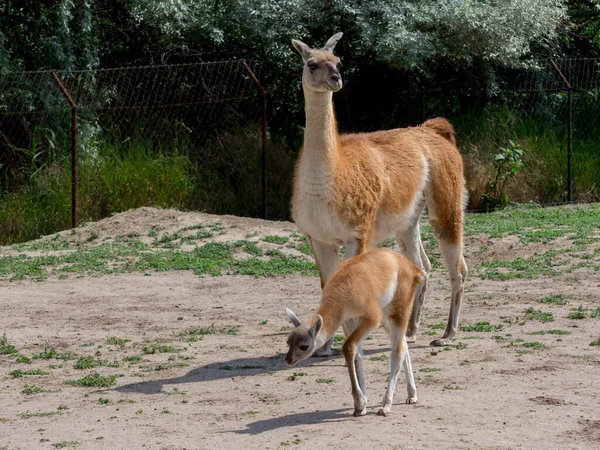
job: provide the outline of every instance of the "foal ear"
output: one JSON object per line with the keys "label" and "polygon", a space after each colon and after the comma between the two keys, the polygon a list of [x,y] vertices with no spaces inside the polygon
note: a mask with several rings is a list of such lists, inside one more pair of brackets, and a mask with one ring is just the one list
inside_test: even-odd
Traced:
{"label": "foal ear", "polygon": [[292,43],[298,52],[299,52],[305,62],[311,55],[312,51],[312,50],[308,45],[299,40],[292,39]]}
{"label": "foal ear", "polygon": [[291,309],[287,308],[285,308],[286,313],[294,326],[297,328],[298,327],[301,325],[301,321],[300,320],[297,316]]}
{"label": "foal ear", "polygon": [[331,37],[329,39],[323,48],[323,50],[327,51],[332,52],[334,48],[337,43],[341,38],[344,34],[341,32],[337,33]]}
{"label": "foal ear", "polygon": [[318,313],[314,322],[310,330],[310,333],[313,338],[317,336],[322,327],[323,323],[323,321],[322,317]]}

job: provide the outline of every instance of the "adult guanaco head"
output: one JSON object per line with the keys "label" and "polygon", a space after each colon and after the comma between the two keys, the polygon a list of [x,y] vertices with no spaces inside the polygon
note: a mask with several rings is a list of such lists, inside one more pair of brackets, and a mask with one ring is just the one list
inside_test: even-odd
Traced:
{"label": "adult guanaco head", "polygon": [[287,314],[293,324],[296,328],[288,336],[287,342],[289,350],[285,358],[286,363],[290,366],[293,366],[299,362],[311,356],[317,348],[324,344],[316,341],[323,324],[322,317],[317,314],[312,324],[303,324],[292,310],[285,308]]}
{"label": "adult guanaco head", "polygon": [[302,81],[305,88],[318,92],[336,92],[342,88],[342,80],[340,72],[341,65],[340,59],[332,53],[333,49],[343,33],[338,32],[329,39],[323,48],[319,49],[313,49],[304,43],[298,40],[292,40],[293,45],[303,58],[304,64],[304,68]]}

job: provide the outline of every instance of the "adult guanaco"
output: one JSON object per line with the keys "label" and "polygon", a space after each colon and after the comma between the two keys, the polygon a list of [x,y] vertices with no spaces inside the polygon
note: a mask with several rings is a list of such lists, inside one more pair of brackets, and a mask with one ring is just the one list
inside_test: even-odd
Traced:
{"label": "adult guanaco", "polygon": [[[339,248],[344,245],[347,258],[363,253],[388,238],[395,236],[402,253],[425,273],[425,281],[420,285],[407,332],[407,342],[415,342],[428,277],[431,267],[420,238],[419,219],[425,206],[450,277],[452,295],[448,322],[443,336],[432,341],[430,345],[443,346],[449,344],[457,331],[464,283],[468,271],[463,256],[463,211],[466,200],[462,158],[456,144],[454,128],[446,119],[437,118],[426,121],[421,126],[357,134],[338,134],[331,95],[342,88],[339,60],[332,52],[342,33],[337,33],[320,49],[313,49],[301,41],[291,41],[304,60],[302,80],[305,102],[306,124],[303,145],[295,168],[292,204],[292,216],[299,229],[307,235],[320,273],[322,288],[339,263]],[[331,341],[315,352],[318,356],[330,354]]]}
{"label": "adult guanaco", "polygon": [[389,249],[374,249],[341,263],[330,277],[322,292],[320,305],[312,318],[303,324],[293,311],[286,307],[286,312],[296,328],[290,332],[287,341],[289,350],[285,358],[287,364],[292,366],[309,357],[317,349],[334,336],[338,328],[342,325],[346,338],[342,350],[347,366],[351,382],[355,416],[366,414],[367,395],[361,343],[376,326],[382,323],[391,340],[390,374],[387,389],[378,415],[389,414],[399,373],[403,365],[407,385],[408,395],[406,403],[416,403],[417,395],[405,333],[407,329],[416,291],[426,278],[421,270],[402,255]]}

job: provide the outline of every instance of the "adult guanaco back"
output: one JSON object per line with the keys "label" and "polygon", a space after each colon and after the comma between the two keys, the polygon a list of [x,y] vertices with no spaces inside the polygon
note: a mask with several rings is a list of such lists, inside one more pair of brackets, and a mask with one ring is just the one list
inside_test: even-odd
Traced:
{"label": "adult guanaco back", "polygon": [[405,373],[408,393],[406,403],[416,403],[417,396],[405,334],[408,324],[416,291],[426,278],[421,270],[402,255],[389,249],[375,249],[345,261],[333,272],[323,290],[320,305],[312,318],[303,324],[293,311],[286,307],[286,312],[296,328],[289,334],[287,341],[289,350],[285,358],[287,364],[292,366],[305,359],[334,336],[341,325],[347,338],[341,350],[346,361],[351,382],[355,416],[366,414],[367,397],[361,343],[376,326],[382,323],[391,340],[390,375],[382,406],[377,414],[386,415],[390,411],[397,379],[402,365]]}
{"label": "adult guanaco back", "polygon": [[[457,146],[453,126],[444,118],[434,118],[417,127],[344,135],[338,134],[331,95],[342,88],[342,79],[339,70],[340,59],[331,52],[343,33],[337,33],[329,39],[323,48],[315,50],[299,40],[291,41],[304,60],[302,80],[305,102],[306,124],[303,145],[295,168],[292,207],[292,217],[301,231],[308,235],[323,286],[338,265],[339,246],[345,246],[347,258],[363,253],[389,237],[395,236],[402,253],[425,273],[426,281],[419,287],[407,333],[408,342],[415,342],[428,277],[431,267],[420,238],[419,219],[426,204],[431,224],[450,277],[452,296],[448,322],[443,336],[432,341],[431,345],[441,346],[449,344],[457,331],[463,288],[468,271],[463,256],[463,210],[466,199],[462,158]],[[328,342],[316,355],[327,355],[332,342]]]}

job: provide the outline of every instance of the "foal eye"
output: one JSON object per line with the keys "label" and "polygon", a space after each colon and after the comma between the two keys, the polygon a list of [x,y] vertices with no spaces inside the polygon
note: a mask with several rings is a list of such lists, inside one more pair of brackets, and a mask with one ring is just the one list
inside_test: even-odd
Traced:
{"label": "foal eye", "polygon": [[302,351],[307,351],[309,347],[308,345],[301,345],[297,347]]}

